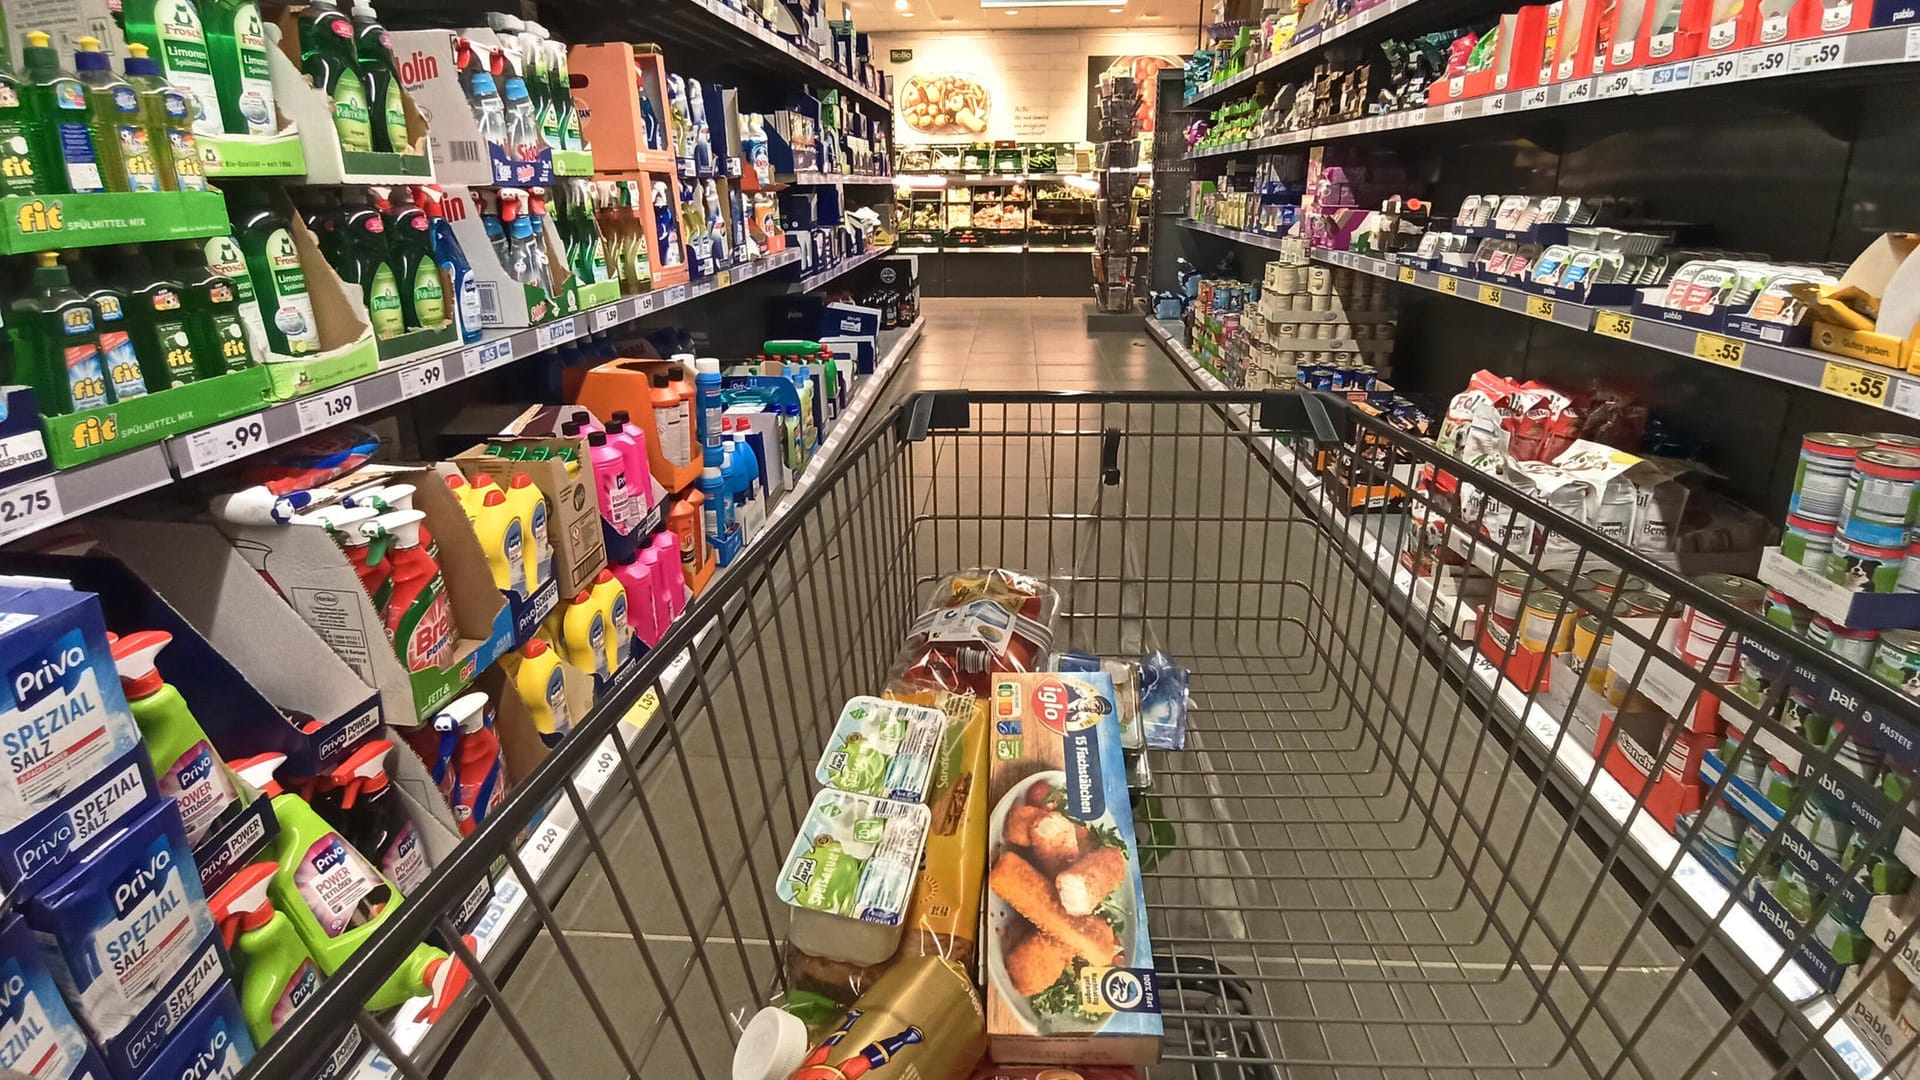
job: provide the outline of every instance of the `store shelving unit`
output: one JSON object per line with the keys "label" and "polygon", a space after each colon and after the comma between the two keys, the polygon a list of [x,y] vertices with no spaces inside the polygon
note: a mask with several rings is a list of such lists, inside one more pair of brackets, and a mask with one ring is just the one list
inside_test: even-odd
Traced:
{"label": "store shelving unit", "polygon": [[740,69],[755,69],[783,83],[834,87],[883,112],[891,109],[890,98],[869,87],[813,51],[787,39],[753,16],[717,0],[626,0],[622,3],[580,9],[599,25],[593,32],[573,34],[565,40],[608,40],[608,21],[616,28],[635,32],[631,40],[683,46],[684,61],[699,60]]}
{"label": "store shelving unit", "polygon": [[815,171],[801,171],[793,173],[776,173],[776,183],[781,184],[807,186],[822,186],[839,188],[854,187],[888,187],[893,185],[895,179],[889,175],[861,175],[819,172]]}
{"label": "store shelving unit", "polygon": [[877,247],[861,254],[844,259],[833,265],[804,276],[790,288],[790,292],[810,292],[848,273],[861,266],[892,253],[894,249],[891,245]]}
{"label": "store shelving unit", "polygon": [[1422,0],[1386,0],[1364,12],[1296,43],[1276,54],[1223,79],[1212,82],[1185,97],[1185,103],[1191,107],[1209,101],[1239,87],[1248,87],[1260,78],[1302,58],[1312,55],[1328,44],[1419,4]]}

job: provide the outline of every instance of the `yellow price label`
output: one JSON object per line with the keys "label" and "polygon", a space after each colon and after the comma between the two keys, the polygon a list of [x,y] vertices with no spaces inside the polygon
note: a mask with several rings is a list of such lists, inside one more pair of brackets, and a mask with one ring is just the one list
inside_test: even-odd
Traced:
{"label": "yellow price label", "polygon": [[1498,307],[1502,305],[1502,291],[1500,287],[1482,284],[1478,288],[1478,301],[1483,304]]}
{"label": "yellow price label", "polygon": [[649,687],[623,716],[623,722],[642,729],[655,715],[660,705],[660,697],[655,689]]}
{"label": "yellow price label", "polygon": [[730,270],[720,272],[717,276],[716,283],[716,287],[721,288],[729,287],[733,282],[732,272]]}
{"label": "yellow price label", "polygon": [[1634,323],[1634,317],[1612,311],[1598,311],[1595,317],[1594,332],[1601,335],[1622,339],[1630,339]]}
{"label": "yellow price label", "polygon": [[1457,296],[1459,287],[1459,279],[1450,275],[1437,275],[1437,287],[1440,292]]}
{"label": "yellow price label", "polygon": [[1733,340],[1719,335],[1701,331],[1696,336],[1693,352],[1695,357],[1709,362],[1737,368],[1741,366],[1744,354],[1744,342]]}
{"label": "yellow price label", "polygon": [[1537,319],[1553,321],[1555,312],[1555,302],[1549,298],[1531,296],[1527,298],[1525,308],[1526,314]]}
{"label": "yellow price label", "polygon": [[1414,268],[1410,266],[1401,266],[1397,272],[1397,278],[1400,283],[1413,283],[1416,278],[1416,272]]}
{"label": "yellow price label", "polygon": [[1880,407],[1886,403],[1891,387],[1891,374],[1868,370],[1834,362],[1828,362],[1823,370],[1821,388],[1831,393]]}

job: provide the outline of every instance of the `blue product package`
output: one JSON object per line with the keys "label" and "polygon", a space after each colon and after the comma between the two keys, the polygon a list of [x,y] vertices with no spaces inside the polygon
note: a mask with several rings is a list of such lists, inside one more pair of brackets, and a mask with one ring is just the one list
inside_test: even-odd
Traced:
{"label": "blue product package", "polygon": [[72,1016],[49,971],[41,963],[29,929],[17,912],[0,916],[0,1068],[42,1080],[62,1080],[82,1074],[92,1052],[87,1036]]}
{"label": "blue product package", "polygon": [[196,1007],[179,1026],[177,1033],[143,1071],[126,1076],[123,1080],[229,1080],[237,1075],[256,1052],[234,992],[224,985],[219,992]]}
{"label": "blue product package", "polygon": [[158,793],[145,747],[137,747],[112,763],[95,776],[0,835],[0,892],[21,900],[65,872],[74,861],[84,856],[97,843],[105,840]]}
{"label": "blue product package", "polygon": [[22,905],[22,912],[57,983],[118,1073],[121,1062],[136,1063],[157,1049],[190,1009],[217,987],[225,973],[211,918],[177,807],[172,800],[158,799],[148,804],[121,829]]}
{"label": "blue product package", "polygon": [[96,596],[53,586],[0,593],[0,671],[7,683],[0,695],[0,834],[11,840],[16,827],[43,823],[40,816],[142,745],[139,730],[128,708],[108,646]]}

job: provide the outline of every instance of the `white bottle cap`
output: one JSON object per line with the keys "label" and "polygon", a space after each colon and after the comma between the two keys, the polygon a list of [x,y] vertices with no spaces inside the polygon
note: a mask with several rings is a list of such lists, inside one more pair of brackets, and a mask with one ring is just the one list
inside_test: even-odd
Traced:
{"label": "white bottle cap", "polygon": [[362,17],[368,20],[376,20],[378,16],[369,0],[355,0],[352,9],[352,16]]}
{"label": "white bottle cap", "polygon": [[747,1024],[736,1047],[732,1065],[732,1080],[788,1080],[805,1059],[808,1049],[807,1031],[803,1021],[781,1009],[769,1006],[762,1009]]}
{"label": "white bottle cap", "polygon": [[721,479],[721,471],[719,467],[710,465],[704,467],[702,473],[703,479],[712,479],[717,480]]}
{"label": "white bottle cap", "polygon": [[701,357],[695,360],[695,369],[697,374],[710,374],[717,375],[720,371],[720,364],[718,358],[708,357]]}

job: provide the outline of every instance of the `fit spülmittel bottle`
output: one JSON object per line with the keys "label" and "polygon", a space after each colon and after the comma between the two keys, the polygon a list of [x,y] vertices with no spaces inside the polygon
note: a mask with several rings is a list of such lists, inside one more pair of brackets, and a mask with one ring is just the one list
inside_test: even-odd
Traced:
{"label": "fit sp\u00fclmittel bottle", "polygon": [[35,118],[30,114],[20,81],[13,72],[9,49],[0,48],[0,195],[34,195],[42,193],[42,182],[45,172],[44,162],[36,160],[37,142]]}
{"label": "fit sp\u00fclmittel bottle", "polygon": [[378,151],[404,153],[408,151],[410,143],[401,82],[392,53],[390,33],[379,21],[376,11],[368,0],[355,0],[352,10],[351,20],[355,29],[355,42],[363,81],[368,87],[374,149]]}
{"label": "fit sp\u00fclmittel bottle", "polygon": [[[288,220],[274,208],[265,188],[237,184],[229,194],[236,234],[264,321],[263,331],[269,350],[286,356],[303,357],[320,351],[320,341],[305,276]],[[209,266],[219,266],[209,252]]]}
{"label": "fit sp\u00fclmittel bottle", "polygon": [[89,193],[106,191],[93,137],[86,87],[71,73],[63,70],[46,32],[31,31],[23,51],[28,112],[38,133],[38,157],[53,168],[48,180],[64,192]]}
{"label": "fit sp\u00fclmittel bottle", "polygon": [[74,65],[77,77],[86,86],[93,139],[101,167],[103,184],[111,191],[160,191],[154,148],[135,87],[115,74],[99,39],[87,35],[78,39]]}
{"label": "fit sp\u00fclmittel bottle", "polygon": [[226,130],[232,134],[271,135],[278,133],[278,119],[270,75],[269,45],[258,5],[252,0],[200,0],[210,60]]}
{"label": "fit sp\u00fclmittel bottle", "polygon": [[193,129],[192,107],[187,93],[167,82],[157,62],[149,56],[146,45],[132,42],[125,65],[125,78],[139,96],[143,115],[155,156],[160,185],[165,190],[206,191],[207,184]]}
{"label": "fit sp\u00fclmittel bottle", "polygon": [[203,26],[193,0],[123,0],[122,22],[128,41],[147,45],[150,56],[159,63],[169,82],[189,92],[193,111],[193,130],[200,135],[224,134],[225,126]]}
{"label": "fit sp\u00fclmittel bottle", "polygon": [[166,389],[169,385],[163,369],[151,372],[144,368],[134,348],[129,317],[129,301],[124,289],[95,279],[86,263],[74,263],[69,269],[94,312],[96,332],[104,371],[108,380],[111,395],[117,402],[144,395],[150,390]]}
{"label": "fit sp\u00fclmittel bottle", "polygon": [[107,382],[98,345],[95,314],[85,297],[73,288],[66,268],[61,265],[56,252],[40,252],[28,294],[14,301],[7,317],[7,328],[15,351],[15,375],[31,386],[41,411],[48,414],[71,413],[109,403]]}
{"label": "fit sp\u00fclmittel bottle", "polygon": [[180,280],[155,268],[148,259],[144,247],[126,244],[113,250],[112,259],[127,297],[134,347],[157,377],[162,366],[170,387],[198,381],[204,366],[195,355],[193,338],[188,329],[188,313]]}

